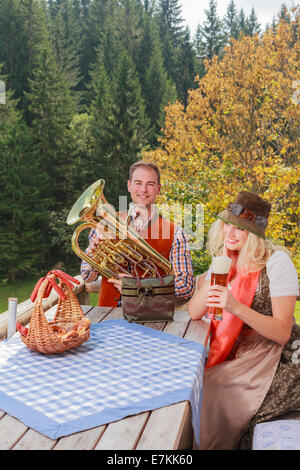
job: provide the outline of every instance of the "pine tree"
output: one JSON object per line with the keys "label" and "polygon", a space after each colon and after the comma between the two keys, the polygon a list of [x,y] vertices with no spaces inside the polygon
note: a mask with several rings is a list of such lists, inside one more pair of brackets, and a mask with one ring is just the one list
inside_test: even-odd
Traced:
{"label": "pine tree", "polygon": [[126,50],[136,64],[137,60],[140,39],[142,34],[143,20],[143,8],[141,2],[138,0],[120,0],[119,5],[116,11],[117,25],[117,29],[119,36],[119,50]]}
{"label": "pine tree", "polygon": [[209,8],[205,12],[206,20],[205,18],[203,26],[200,26],[200,29],[202,37],[202,43],[201,47],[204,49],[205,57],[212,61],[213,55],[219,55],[221,52],[225,43],[225,36],[223,30],[222,23],[217,14],[217,5],[216,0],[209,0]]}
{"label": "pine tree", "polygon": [[[187,72],[190,68],[190,74],[195,75],[194,69],[195,65],[193,55],[193,44],[187,31],[184,25],[184,21],[181,15],[181,6],[178,0],[160,0],[158,3],[156,16],[159,27],[159,32],[161,41],[164,61],[164,67],[169,77],[176,85],[177,97],[182,101],[186,103],[187,89],[190,85],[190,78],[187,78]],[[182,76],[182,66],[181,61],[185,51],[187,56],[184,60],[184,80]]]}
{"label": "pine tree", "polygon": [[72,0],[64,0],[60,3],[57,2],[50,7],[51,32],[51,36],[54,46],[56,60],[67,78],[68,84],[70,89],[74,90],[77,88],[80,81],[79,60],[79,56],[81,48],[81,32],[80,23],[75,10]]}
{"label": "pine tree", "polygon": [[183,21],[181,17],[181,8],[178,4],[178,0],[160,0],[157,6],[157,11],[156,16],[159,27],[159,32],[162,48],[165,68],[169,77],[175,82],[177,71],[175,64],[176,58],[176,48],[178,45],[182,36],[183,27],[182,25]]}
{"label": "pine tree", "polygon": [[126,50],[120,54],[118,63],[112,74],[108,75],[103,64],[103,59],[100,53],[98,57],[99,65],[93,70],[92,81],[93,97],[89,111],[91,115],[92,155],[91,160],[93,169],[106,180],[107,192],[111,203],[117,206],[119,195],[127,195],[126,184],[129,166],[138,159],[139,154],[147,141],[149,129],[149,120],[146,115],[145,106],[137,73],[131,57]]}
{"label": "pine tree", "polygon": [[247,34],[246,20],[246,16],[244,11],[243,8],[242,8],[239,13],[239,25],[240,37],[243,34]]}
{"label": "pine tree", "polygon": [[24,20],[19,3],[15,0],[3,0],[0,4],[0,61],[3,65],[3,69],[2,71],[7,77],[6,85],[7,89],[15,90],[15,96],[20,98],[25,81],[23,68],[26,61],[25,56],[26,54],[23,45],[26,41],[24,35]]}
{"label": "pine tree", "polygon": [[195,71],[201,78],[205,73],[204,59],[206,58],[206,50],[201,27],[199,23],[198,25],[195,34],[194,39],[195,55],[196,53],[195,64]]}
{"label": "pine tree", "polygon": [[136,65],[142,87],[144,86],[145,78],[147,71],[149,67],[151,55],[154,48],[159,47],[161,50],[159,38],[159,33],[156,24],[151,17],[150,14],[146,13],[143,19],[143,24],[140,42],[139,43],[139,50]]}
{"label": "pine tree", "polygon": [[[120,7],[117,0],[93,0],[87,11],[87,6],[85,4],[83,11],[85,12],[86,18],[83,29],[83,36],[81,45],[80,62],[80,71],[85,83],[89,83],[90,77],[89,73],[91,66],[97,61],[97,53],[99,46],[105,44],[107,47],[107,39],[105,29],[107,28],[107,24],[115,17],[116,11]],[[115,35],[117,31],[117,22],[114,22],[114,29],[108,28],[111,33],[113,30]]]}
{"label": "pine tree", "polygon": [[118,132],[117,140],[112,157],[112,163],[115,167],[116,176],[121,180],[119,184],[119,194],[127,194],[127,190],[126,183],[129,166],[138,159],[140,153],[147,142],[149,130],[149,120],[146,115],[145,106],[141,91],[141,88],[136,70],[132,60],[128,53],[125,50],[120,57],[116,72],[116,93],[115,95],[117,106],[116,112],[114,117]]}
{"label": "pine tree", "polygon": [[85,161],[82,161],[81,167],[84,166],[84,171],[79,169],[79,174],[85,174],[88,181],[93,181],[93,174],[105,179],[110,194],[113,189],[113,178],[109,175],[115,172],[112,163],[111,156],[118,137],[118,130],[116,127],[115,115],[117,114],[115,97],[116,89],[116,81],[114,77],[110,78],[105,68],[103,58],[103,54],[99,51],[97,61],[91,73],[91,103],[88,111],[90,116],[89,123],[89,130],[91,137],[91,152],[87,153]]}
{"label": "pine tree", "polygon": [[[45,218],[47,201],[41,197],[41,190],[44,180],[44,176],[39,167],[39,156],[34,147],[30,131],[22,120],[21,112],[17,110],[17,102],[11,98],[11,91],[6,92],[6,104],[0,104],[0,215],[1,219],[0,234],[0,242],[2,250],[0,265],[0,277],[14,280],[19,274],[32,273],[44,266],[47,249],[40,227]],[[1,79],[6,80],[3,76]]]}
{"label": "pine tree", "polygon": [[83,24],[84,23],[86,22],[89,14],[90,5],[92,0],[73,0],[73,5],[77,19],[79,17]]}
{"label": "pine tree", "polygon": [[53,207],[63,206],[68,203],[72,189],[69,179],[69,167],[72,163],[71,145],[69,131],[69,127],[74,111],[74,104],[71,98],[66,78],[56,62],[52,50],[45,43],[41,50],[39,61],[32,73],[32,79],[29,80],[30,90],[26,95],[30,116],[31,126],[35,144],[41,158],[41,168],[47,175],[44,187],[46,196],[52,199]]}
{"label": "pine tree", "polygon": [[40,196],[47,201],[46,219],[41,224],[40,229],[47,244],[48,250],[48,263],[52,266],[55,262],[66,259],[70,244],[71,231],[66,235],[66,216],[73,202],[74,184],[74,166],[73,155],[75,154],[76,142],[72,141],[70,126],[75,109],[75,105],[70,92],[67,79],[56,60],[54,52],[51,48],[51,42],[48,41],[41,45],[39,60],[32,72],[32,77],[29,81],[29,91],[24,94],[28,103],[29,117],[34,147],[39,156],[39,167],[43,177],[43,184]]}
{"label": "pine tree", "polygon": [[140,43],[140,48],[137,63],[137,69],[142,89],[142,93],[145,101],[147,115],[150,119],[151,131],[149,135],[149,141],[150,145],[156,145],[157,137],[164,122],[164,115],[165,117],[164,107],[167,103],[175,101],[177,95],[174,83],[168,78],[167,73],[164,67],[162,50],[159,38],[158,30],[156,24],[148,13],[144,15],[143,31]]}
{"label": "pine tree", "polygon": [[184,21],[181,16],[181,5],[179,4],[179,0],[159,0],[158,7],[158,21],[160,28],[160,32],[162,39],[168,34],[170,35],[171,43],[173,47],[177,47],[184,33]]}
{"label": "pine tree", "polygon": [[155,9],[155,0],[144,0],[144,10],[146,14],[152,15],[154,13]]}
{"label": "pine tree", "polygon": [[252,8],[249,16],[246,21],[246,34],[250,36],[252,36],[257,33],[258,34],[260,33],[261,29],[261,27],[259,23],[258,22],[257,16],[255,11],[254,8]]}
{"label": "pine tree", "polygon": [[111,74],[114,70],[120,54],[120,50],[122,49],[120,42],[119,33],[116,27],[117,18],[113,14],[107,19],[103,28],[103,32],[101,36],[101,40],[97,49],[103,54],[103,60],[107,73]]}
{"label": "pine tree", "polygon": [[151,145],[157,145],[157,138],[164,123],[165,115],[165,106],[175,101],[177,96],[175,84],[168,78],[163,66],[163,57],[160,49],[157,44],[152,51],[148,70],[145,77],[144,90],[144,95],[147,115],[149,116],[152,129],[148,140]]}
{"label": "pine tree", "polygon": [[288,23],[292,22],[291,21],[291,16],[288,11],[288,9],[285,3],[282,3],[278,16],[279,22],[280,20],[284,20]]}
{"label": "pine tree", "polygon": [[28,0],[25,2],[18,0],[4,0],[0,2],[0,63],[3,62],[3,72],[7,77],[7,88],[14,91],[14,97],[19,98],[18,105],[26,114],[26,102],[24,99],[24,93],[28,88],[28,80],[37,57],[39,53],[40,44],[45,40],[45,28],[44,7],[42,3],[37,0]]}
{"label": "pine tree", "polygon": [[273,16],[272,21],[272,22],[271,26],[274,33],[276,30],[276,20],[275,16]]}
{"label": "pine tree", "polygon": [[238,39],[239,35],[239,27],[238,16],[236,8],[235,1],[234,0],[230,0],[230,2],[228,5],[225,17],[224,17],[223,21],[227,35],[229,39],[231,38]]}
{"label": "pine tree", "polygon": [[183,103],[186,107],[188,96],[188,90],[195,87],[196,66],[195,62],[196,56],[194,48],[190,38],[190,32],[188,26],[177,50],[177,69],[180,70],[180,74],[177,74],[176,81],[176,87],[178,94],[179,98]]}

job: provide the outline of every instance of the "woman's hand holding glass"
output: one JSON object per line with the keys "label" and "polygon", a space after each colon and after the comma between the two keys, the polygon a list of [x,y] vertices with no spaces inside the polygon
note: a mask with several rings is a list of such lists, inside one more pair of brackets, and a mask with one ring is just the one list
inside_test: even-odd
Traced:
{"label": "woman's hand holding glass", "polygon": [[221,308],[226,311],[230,313],[235,314],[237,310],[239,303],[234,297],[228,287],[217,285],[212,285],[214,286],[209,286],[208,293],[207,301],[206,305],[209,307]]}

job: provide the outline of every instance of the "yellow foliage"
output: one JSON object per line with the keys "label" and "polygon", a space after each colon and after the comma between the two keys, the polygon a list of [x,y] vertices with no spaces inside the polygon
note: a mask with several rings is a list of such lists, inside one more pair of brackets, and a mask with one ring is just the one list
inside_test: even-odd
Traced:
{"label": "yellow foliage", "polygon": [[299,160],[300,140],[300,94],[295,93],[295,82],[300,80],[300,8],[292,10],[293,18],[290,24],[281,21],[274,32],[271,28],[262,38],[245,36],[239,40],[232,40],[221,60],[216,57],[206,64],[207,72],[203,78],[196,77],[198,88],[190,90],[186,110],[180,102],[167,106],[165,125],[158,149],[145,153],[144,158],[156,162],[162,171],[162,181],[166,190],[160,200],[200,203],[205,204],[205,220],[206,230],[215,217],[236,195],[241,190],[253,191],[271,202],[272,210],[267,235],[278,243],[286,245],[295,253],[299,236],[299,195],[297,188],[300,172]]}

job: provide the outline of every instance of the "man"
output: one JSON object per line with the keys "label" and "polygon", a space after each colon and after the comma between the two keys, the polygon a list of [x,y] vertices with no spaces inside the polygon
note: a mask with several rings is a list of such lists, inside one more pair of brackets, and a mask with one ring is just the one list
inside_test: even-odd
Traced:
{"label": "man", "polygon": [[[171,262],[175,276],[175,298],[179,300],[188,300],[192,295],[194,291],[194,280],[192,263],[187,241],[182,228],[163,218],[159,215],[154,205],[156,198],[159,194],[161,189],[159,168],[152,163],[142,161],[138,161],[130,167],[129,178],[127,185],[132,201],[130,212],[130,224],[154,249]],[[98,306],[117,306],[120,299],[121,283],[121,279],[107,279],[103,277],[101,283]],[[95,281],[99,276],[99,272],[92,268],[87,262],[83,261],[81,265],[81,274],[83,278],[87,282]],[[86,251],[91,257],[95,247],[101,238],[101,234],[92,228],[89,237],[89,246]],[[126,218],[128,213],[120,213],[121,217]]]}

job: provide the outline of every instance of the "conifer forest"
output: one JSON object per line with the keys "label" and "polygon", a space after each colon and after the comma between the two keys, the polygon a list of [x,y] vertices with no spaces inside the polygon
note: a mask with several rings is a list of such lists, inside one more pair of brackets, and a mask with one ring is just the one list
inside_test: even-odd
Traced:
{"label": "conifer forest", "polygon": [[[209,203],[210,214],[217,214],[227,197],[218,186],[218,181],[225,181],[230,199],[243,186],[274,199],[279,186],[285,197],[278,208],[279,220],[277,238],[282,244],[283,232],[290,231],[290,238],[284,237],[290,248],[294,249],[297,237],[299,209],[294,198],[299,177],[299,125],[300,107],[297,90],[294,85],[299,80],[300,32],[299,8],[289,11],[284,4],[268,25],[262,25],[254,9],[247,16],[234,0],[228,0],[226,16],[219,17],[217,0],[211,0],[203,21],[192,34],[182,15],[180,0],[0,0],[0,83],[5,84],[5,102],[0,102],[0,280],[12,280],[31,274],[46,272],[58,262],[78,273],[80,261],[72,251],[70,239],[74,228],[66,224],[67,214],[78,197],[91,183],[101,178],[105,179],[105,198],[117,208],[120,195],[127,195],[128,168],[137,160],[143,158],[155,161],[161,168],[166,197],[173,201]],[[244,85],[252,92],[253,119],[248,126],[244,118],[251,114],[245,95],[241,97],[238,93]],[[242,81],[235,75],[239,68],[249,71]],[[276,63],[264,65],[279,50]],[[251,177],[245,175],[244,170],[251,167]],[[237,124],[237,132],[226,132]],[[232,109],[238,99],[239,111]],[[240,154],[239,160],[234,152],[238,147]],[[254,118],[268,115],[268,120]],[[256,74],[255,85],[250,73]],[[276,69],[281,59],[282,69]]]}

